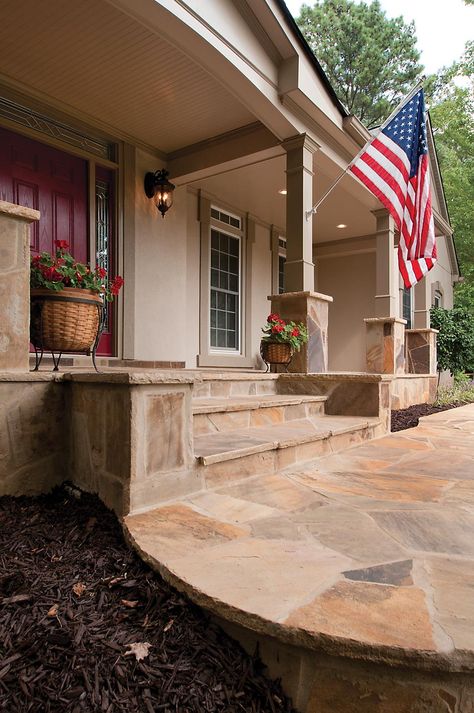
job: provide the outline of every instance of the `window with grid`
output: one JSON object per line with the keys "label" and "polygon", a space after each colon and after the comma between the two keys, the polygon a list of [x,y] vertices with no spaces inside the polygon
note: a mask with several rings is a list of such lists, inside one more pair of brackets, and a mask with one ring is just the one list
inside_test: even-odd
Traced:
{"label": "window with grid", "polygon": [[239,350],[240,273],[241,251],[241,244],[240,237],[233,236],[212,228],[211,233],[210,327],[210,344],[212,348]]}
{"label": "window with grid", "polygon": [[284,267],[286,260],[286,239],[279,237],[278,242],[279,251],[278,260],[278,291],[281,295],[284,291]]}
{"label": "window with grid", "polygon": [[436,308],[441,308],[442,306],[442,294],[439,290],[435,290],[434,295],[434,302],[433,306]]}
{"label": "window with grid", "polygon": [[280,295],[284,292],[284,266],[286,261],[286,257],[280,254],[278,257],[278,289]]}
{"label": "window with grid", "polygon": [[403,311],[403,319],[407,320],[406,328],[411,330],[412,324],[412,293],[411,288],[403,288],[403,297],[402,301]]}

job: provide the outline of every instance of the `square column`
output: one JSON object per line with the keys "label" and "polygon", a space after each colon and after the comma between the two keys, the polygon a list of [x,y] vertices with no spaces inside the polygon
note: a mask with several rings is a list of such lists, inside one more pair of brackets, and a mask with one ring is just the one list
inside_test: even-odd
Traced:
{"label": "square column", "polygon": [[287,154],[286,183],[287,187],[286,206],[286,252],[285,275],[285,289],[289,292],[312,292],[314,288],[314,267],[312,255],[312,216],[306,217],[306,211],[311,209],[313,202],[313,155],[319,147],[308,135],[302,134],[289,139],[282,144]]}
{"label": "square column", "polygon": [[431,286],[425,275],[414,287],[414,328],[420,330],[429,330],[430,328],[431,291]]}
{"label": "square column", "polygon": [[428,374],[435,375],[437,372],[437,338],[438,330],[427,328],[406,330],[405,334],[406,342],[406,349],[407,369],[408,373],[419,374]]}
{"label": "square column", "polygon": [[303,322],[308,330],[308,343],[302,346],[300,352],[295,353],[288,370],[297,373],[324,373],[328,371],[328,341],[327,337],[328,323],[328,312],[329,304],[333,301],[333,297],[314,292],[291,292],[267,297],[271,302],[271,311],[279,314],[284,319],[288,321]]}
{"label": "square column", "polygon": [[366,324],[366,360],[368,373],[391,374],[405,374],[405,330],[406,320],[390,317],[384,318],[369,318],[364,320]]}
{"label": "square column", "polygon": [[395,225],[392,217],[386,209],[372,211],[376,219],[376,276],[375,299],[375,317],[398,317],[398,279],[397,256],[395,245]]}
{"label": "square column", "polygon": [[29,334],[30,312],[30,223],[39,219],[40,215],[38,211],[0,200],[0,367],[1,372],[29,372]]}

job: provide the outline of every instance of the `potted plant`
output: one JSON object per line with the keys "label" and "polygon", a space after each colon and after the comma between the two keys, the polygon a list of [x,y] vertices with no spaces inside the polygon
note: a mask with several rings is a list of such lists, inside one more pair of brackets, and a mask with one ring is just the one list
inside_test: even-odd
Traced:
{"label": "potted plant", "polygon": [[265,336],[261,339],[261,354],[262,358],[267,365],[267,371],[270,365],[275,364],[280,364],[288,367],[295,352],[300,351],[302,345],[306,343],[308,339],[307,329],[303,323],[296,323],[293,321],[285,321],[277,313],[272,313],[267,317],[267,321],[262,330]]}
{"label": "potted plant", "polygon": [[91,352],[95,369],[95,353],[103,326],[104,308],[105,301],[111,302],[119,292],[123,284],[123,277],[117,276],[110,280],[105,269],[101,267],[91,268],[87,265],[76,261],[68,251],[70,245],[65,241],[57,239],[55,256],[45,252],[31,257],[30,282],[31,311],[30,330],[30,337],[36,353],[35,371],[39,366],[44,350],[50,350],[53,356],[54,370],[58,369],[60,357],[63,352]]}

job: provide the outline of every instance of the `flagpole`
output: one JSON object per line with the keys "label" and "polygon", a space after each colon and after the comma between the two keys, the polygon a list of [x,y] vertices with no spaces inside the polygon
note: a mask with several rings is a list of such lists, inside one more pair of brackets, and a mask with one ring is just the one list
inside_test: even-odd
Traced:
{"label": "flagpole", "polygon": [[409,93],[406,97],[403,98],[385,121],[374,134],[364,145],[357,154],[351,161],[346,168],[333,183],[318,202],[309,210],[305,212],[306,220],[309,220],[310,216],[317,213],[319,207],[347,173],[350,168],[364,152],[368,144],[375,139],[388,124],[391,120],[400,110],[405,104],[409,102],[419,89],[422,87],[427,77],[423,76],[413,89]]}

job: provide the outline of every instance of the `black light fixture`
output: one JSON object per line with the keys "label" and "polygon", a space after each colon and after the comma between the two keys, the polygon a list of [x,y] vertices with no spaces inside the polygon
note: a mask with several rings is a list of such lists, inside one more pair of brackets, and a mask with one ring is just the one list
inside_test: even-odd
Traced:
{"label": "black light fixture", "polygon": [[176,186],[169,181],[168,180],[169,172],[165,169],[160,169],[154,173],[150,172],[146,173],[144,181],[144,187],[147,197],[155,199],[156,206],[164,218],[166,212],[171,206],[173,202],[173,192]]}

